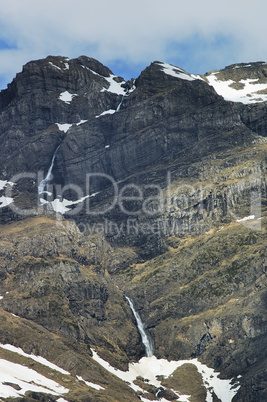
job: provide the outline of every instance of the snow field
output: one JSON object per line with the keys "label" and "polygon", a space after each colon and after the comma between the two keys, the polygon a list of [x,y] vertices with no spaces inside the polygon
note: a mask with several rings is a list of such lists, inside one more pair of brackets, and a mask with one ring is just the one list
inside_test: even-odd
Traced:
{"label": "snow field", "polygon": [[[0,397],[6,398],[9,397],[18,397],[24,395],[28,391],[40,392],[47,393],[55,395],[59,395],[64,394],[69,392],[69,389],[66,388],[38,373],[34,370],[19,364],[8,361],[4,359],[0,359]],[[18,389],[13,388],[11,385],[7,384],[16,384]]]}
{"label": "snow field", "polygon": [[254,103],[263,102],[267,101],[267,94],[258,94],[257,91],[267,90],[267,84],[263,84],[257,83],[258,79],[243,79],[239,81],[243,85],[243,89],[236,89],[230,86],[234,81],[232,80],[220,81],[217,76],[218,73],[215,72],[207,76],[206,77],[208,81],[209,85],[213,86],[216,92],[223,97],[226,101],[240,102],[244,104],[249,104]]}
{"label": "snow field", "polygon": [[[166,378],[170,376],[176,369],[186,363],[194,364],[199,372],[202,376],[204,384],[207,390],[207,395],[206,402],[212,402],[212,390],[222,402],[231,402],[240,387],[238,383],[231,385],[231,380],[227,380],[218,378],[220,373],[216,372],[212,369],[201,363],[197,359],[174,361],[170,361],[163,359],[158,359],[154,356],[150,357],[144,357],[136,363],[130,363],[128,371],[125,372],[115,369],[107,362],[98,356],[94,350],[93,352],[93,359],[103,366],[104,368],[124,381],[130,384],[131,388],[136,391],[144,391],[132,382],[139,376],[146,379],[152,385],[156,387],[162,387],[161,383],[156,377],[160,375]],[[189,395],[181,395],[176,392],[179,401],[188,401]],[[165,402],[163,398],[160,401]]]}
{"label": "snow field", "polygon": [[66,375],[70,375],[71,374],[67,371],[50,362],[44,358],[43,357],[25,353],[21,348],[8,344],[0,344],[0,348],[16,353],[20,355],[31,359],[39,363],[48,367],[61,373]]}
{"label": "snow field", "polygon": [[[21,397],[28,391],[47,393],[57,396],[61,396],[69,392],[69,389],[62,386],[55,381],[48,378],[34,370],[27,367],[23,364],[14,363],[5,359],[0,359],[0,398],[17,397]],[[43,365],[64,375],[70,375],[69,372],[40,356],[26,353],[20,348],[9,344],[0,344],[0,348],[30,359],[35,361]],[[75,376],[78,380],[83,382],[87,386],[96,390],[102,390],[106,389],[99,385],[85,380],[80,376]],[[59,398],[56,402],[62,402],[67,401],[63,398]]]}

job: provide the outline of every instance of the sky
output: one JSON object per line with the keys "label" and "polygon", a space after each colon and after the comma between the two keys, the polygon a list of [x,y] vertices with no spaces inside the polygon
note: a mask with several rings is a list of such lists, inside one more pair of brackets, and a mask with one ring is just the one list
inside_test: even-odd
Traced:
{"label": "sky", "polygon": [[179,0],[68,0],[9,0],[0,2],[0,90],[5,88],[28,61],[44,58],[50,55],[59,55],[73,58],[83,55],[95,58],[111,69],[113,73],[128,79],[138,77],[141,71],[152,62],[156,60],[173,64],[182,68],[189,72],[202,74],[211,70],[223,68],[227,65],[240,62],[267,61],[267,26],[266,22],[267,2],[260,0],[249,2],[242,0],[202,0],[183,1]]}

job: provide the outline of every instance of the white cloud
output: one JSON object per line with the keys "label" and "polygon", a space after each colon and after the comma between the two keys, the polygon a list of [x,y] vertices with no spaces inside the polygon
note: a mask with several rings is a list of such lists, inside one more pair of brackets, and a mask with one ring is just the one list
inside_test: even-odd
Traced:
{"label": "white cloud", "polygon": [[[242,0],[226,0],[222,3],[217,0],[206,0],[202,2],[195,0],[188,2],[177,0],[138,0],[132,1],[110,0],[78,0],[74,2],[69,0],[23,0],[11,0],[0,3],[0,45],[1,39],[14,45],[11,49],[0,50],[0,75],[9,76],[21,70],[21,66],[29,60],[44,57],[50,54],[59,54],[74,58],[81,54],[94,57],[107,64],[117,59],[136,64],[148,63],[154,60],[171,61],[175,58],[179,59],[179,52],[183,53],[183,43],[195,37],[196,47],[191,43],[192,51],[191,56],[195,63],[203,63],[203,58],[219,62],[225,57],[225,65],[233,56],[232,62],[262,60],[267,52],[266,33],[267,29],[265,20],[267,4],[260,0],[256,0],[249,6]],[[232,38],[232,42],[216,44],[213,40],[214,36]],[[185,52],[184,56],[190,65],[190,55]]]}

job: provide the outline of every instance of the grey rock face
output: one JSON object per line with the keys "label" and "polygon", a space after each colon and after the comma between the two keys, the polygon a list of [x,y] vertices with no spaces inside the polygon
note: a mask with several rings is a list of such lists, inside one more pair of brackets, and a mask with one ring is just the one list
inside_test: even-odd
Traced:
{"label": "grey rock face", "polygon": [[[206,154],[216,147],[227,148],[234,141],[241,144],[252,140],[251,132],[242,123],[234,105],[229,104],[219,97],[211,87],[201,80],[187,81],[168,76],[161,70],[158,64],[154,63],[144,71],[136,81],[136,89],[123,102],[119,113],[102,116],[81,126],[70,130],[62,144],[58,160],[59,170],[65,169],[62,175],[69,181],[72,175],[74,182],[84,187],[86,172],[97,172],[109,174],[117,181],[162,163],[166,163],[170,160],[175,160],[190,148],[191,158],[198,158]],[[229,137],[228,133],[235,128],[235,138]],[[102,189],[96,185],[91,191]],[[60,158],[65,158],[63,163]]]}
{"label": "grey rock face", "polygon": [[[108,109],[116,108],[119,102],[120,96],[103,90],[110,88],[106,78],[111,75],[111,71],[95,60],[85,57],[80,57],[74,60],[58,57],[48,57],[47,59],[28,63],[12,82],[7,89],[1,92],[0,99],[0,107],[1,115],[0,119],[1,131],[2,153],[1,164],[2,170],[7,171],[12,174],[26,170],[47,169],[56,146],[61,142],[65,133],[59,129],[55,124],[74,124],[93,117]],[[12,162],[14,158],[19,162],[12,168]],[[60,98],[60,94],[66,93],[67,98]],[[119,83],[124,80],[118,78]]]}
{"label": "grey rock face", "polygon": [[[246,104],[224,100],[208,82],[209,73],[202,77],[181,72],[175,76],[167,74],[162,63],[155,62],[145,69],[136,80],[126,82],[96,60],[83,56],[73,60],[51,56],[45,59],[28,63],[7,88],[0,93],[0,180],[12,180],[12,176],[27,172],[33,175],[18,181],[11,189],[14,204],[22,209],[33,208],[28,220],[8,206],[0,207],[1,232],[0,237],[0,294],[7,294],[0,302],[2,309],[32,321],[58,335],[81,344],[98,347],[104,358],[123,369],[131,359],[138,359],[144,351],[134,320],[122,292],[132,297],[153,339],[156,356],[173,359],[197,357],[229,377],[244,374],[239,400],[244,400],[250,392],[252,402],[266,393],[264,365],[266,361],[266,234],[265,223],[267,191],[266,168],[266,102]],[[75,200],[97,193],[85,202],[76,214],[64,214],[77,223],[55,220],[52,203],[38,205],[38,171],[45,177],[55,157],[51,177],[51,197],[57,196],[57,189],[66,186],[64,198]],[[234,65],[216,73],[222,81],[232,81],[235,88],[241,88],[243,78],[266,83],[266,66],[263,62],[250,65]],[[145,203],[142,197],[125,201],[125,212],[118,203],[111,209],[106,208],[114,198],[112,183],[116,183],[119,192],[126,185],[145,194]],[[153,197],[156,188],[162,191],[163,204],[161,210]],[[96,174],[89,187],[87,179],[90,174]],[[95,214],[88,214],[87,201]],[[80,194],[70,191],[70,187],[80,189]],[[0,191],[0,198],[5,195],[5,186]],[[134,194],[126,191],[125,196]]]}
{"label": "grey rock face", "polygon": [[[66,184],[75,183],[85,189],[85,177],[88,172],[107,173],[117,181],[167,160],[175,159],[190,147],[193,157],[199,157],[211,151],[216,147],[227,148],[233,144],[249,143],[253,136],[241,120],[238,112],[239,106],[226,102],[206,83],[199,79],[188,81],[166,75],[156,62],[146,69],[135,82],[136,90],[124,97],[119,112],[96,117],[105,111],[116,110],[121,101],[122,95],[111,91],[107,79],[113,75],[108,69],[95,60],[83,57],[73,60],[57,57],[48,57],[47,59],[28,63],[9,86],[0,96],[1,157],[2,176],[7,173],[12,174],[27,170],[34,171],[41,169],[47,171],[57,144],[62,143],[57,158],[54,174]],[[55,123],[72,125],[66,134]],[[61,100],[59,96],[66,91],[73,96],[67,101]],[[116,77],[112,82],[126,86],[122,79]],[[99,190],[102,184],[96,184],[92,191]],[[235,128],[234,138],[227,134]],[[83,125],[78,123],[87,120]],[[13,164],[15,158],[17,163]]]}

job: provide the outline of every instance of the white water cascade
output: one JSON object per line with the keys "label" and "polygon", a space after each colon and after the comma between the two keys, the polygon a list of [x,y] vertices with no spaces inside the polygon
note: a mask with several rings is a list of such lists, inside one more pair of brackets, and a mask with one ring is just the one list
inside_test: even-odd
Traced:
{"label": "white water cascade", "polygon": [[117,113],[120,109],[122,104],[125,97],[125,95],[123,95],[121,99],[121,101],[118,106],[116,110]]}
{"label": "white water cascade", "polygon": [[49,182],[52,171],[54,164],[55,158],[58,150],[60,146],[59,144],[55,151],[53,155],[51,163],[46,176],[40,183],[38,187],[38,191],[39,195],[43,193],[46,189],[48,182]]}
{"label": "white water cascade", "polygon": [[145,331],[144,326],[138,313],[134,308],[133,302],[132,301],[129,297],[125,296],[133,313],[136,320],[138,329],[141,336],[142,342],[144,345],[147,357],[152,357],[153,355],[153,348],[152,343]]}

